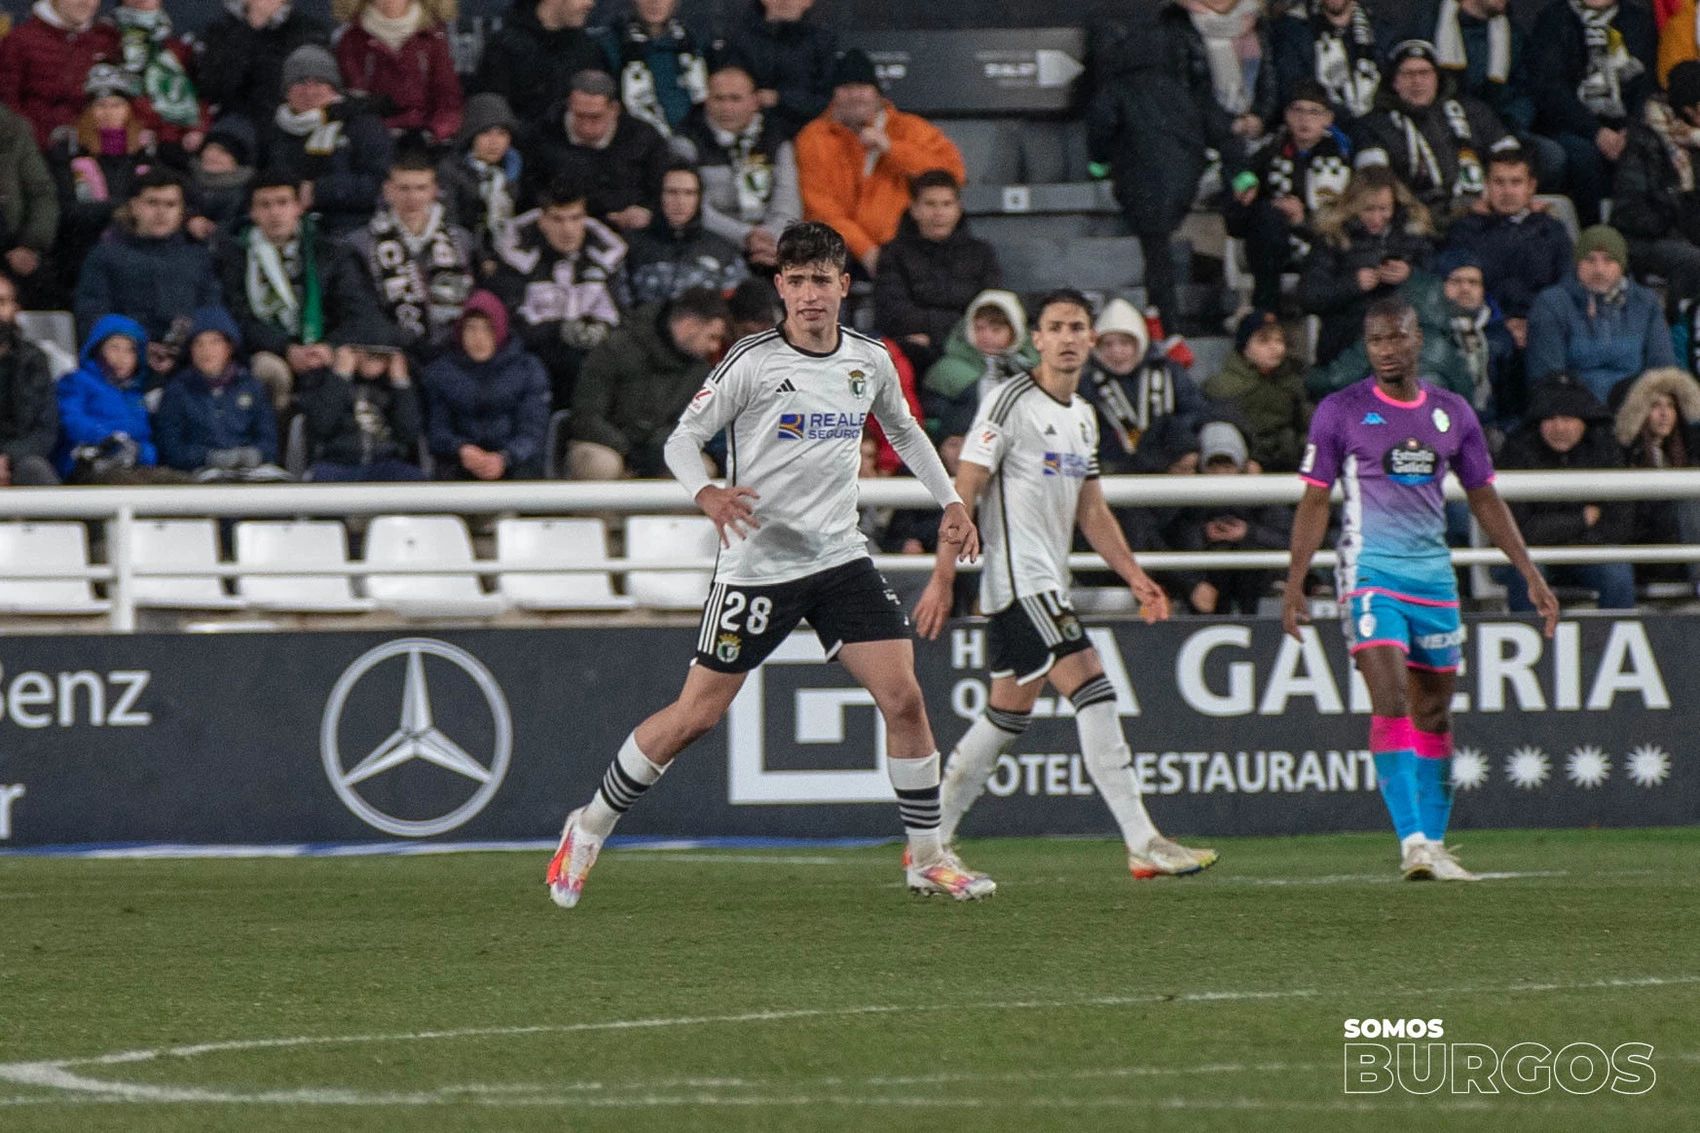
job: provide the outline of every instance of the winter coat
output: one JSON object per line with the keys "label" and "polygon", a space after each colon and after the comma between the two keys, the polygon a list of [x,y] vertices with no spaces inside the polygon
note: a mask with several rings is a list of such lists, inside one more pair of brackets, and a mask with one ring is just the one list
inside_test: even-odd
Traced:
{"label": "winter coat", "polygon": [[254,29],[244,16],[244,0],[226,0],[226,11],[205,28],[197,78],[199,94],[205,102],[219,106],[221,115],[239,114],[259,128],[269,123],[284,94],[281,85],[283,63],[296,48],[308,44],[329,45],[330,26],[294,3],[285,3],[264,28]]}
{"label": "winter coat", "polygon": [[[143,399],[148,335],[137,321],[122,315],[107,315],[96,322],[87,336],[79,356],[80,368],[58,380],[56,390],[60,431],[54,462],[61,477],[69,475],[75,464],[74,449],[97,444],[118,433],[125,433],[137,444],[136,464],[151,467],[158,462],[148,411]],[[138,369],[125,384],[116,386],[109,379],[96,353],[105,340],[117,336],[129,337],[137,346]]]}
{"label": "winter coat", "polygon": [[1574,273],[1575,258],[1571,238],[1564,224],[1546,212],[1531,211],[1519,218],[1469,212],[1459,217],[1448,230],[1448,245],[1466,249],[1481,262],[1486,290],[1505,318],[1526,318],[1537,293]]}
{"label": "winter coat", "polygon": [[445,348],[476,281],[473,240],[468,232],[447,220],[442,206],[431,206],[434,222],[428,220],[422,242],[412,245],[399,218],[388,208],[381,209],[368,224],[346,237],[346,244],[359,272],[365,275],[382,315],[401,331],[404,344],[416,353]]}
{"label": "winter coat", "polygon": [[60,212],[54,181],[35,139],[30,122],[10,109],[0,105],[0,237],[1,251],[23,246],[42,254],[52,246],[59,221]]}
{"label": "winter coat", "polygon": [[823,112],[831,98],[830,77],[838,48],[835,31],[811,19],[809,15],[792,22],[769,22],[760,0],[750,0],[742,17],[728,32],[728,49],[748,66],[758,89],[775,90],[779,103],[769,110],[781,138],[789,138]]}
{"label": "winter coat", "polygon": [[1658,295],[1640,284],[1626,278],[1624,302],[1605,306],[1592,319],[1587,315],[1592,297],[1573,273],[1563,281],[1539,293],[1530,312],[1525,369],[1532,382],[1538,382],[1558,371],[1568,372],[1604,402],[1617,382],[1650,369],[1676,365],[1672,340]]}
{"label": "winter coat", "polygon": [[611,142],[601,150],[573,142],[565,129],[563,105],[556,108],[527,150],[528,200],[561,176],[586,188],[588,213],[600,220],[636,204],[657,213],[661,179],[673,156],[666,142],[653,127],[626,114],[620,114]]}
{"label": "winter coat", "polygon": [[[1324,16],[1312,14],[1314,5],[1299,3],[1289,9],[1284,17],[1270,21],[1270,38],[1277,89],[1276,106],[1282,109],[1291,101],[1295,87],[1302,80],[1323,81],[1317,47],[1324,37],[1323,27],[1329,39],[1339,38],[1351,57],[1340,59],[1349,67],[1352,85],[1361,100],[1360,111],[1367,111],[1380,87],[1388,78],[1381,68],[1382,49],[1378,42],[1375,18],[1366,12],[1370,42],[1360,45],[1356,41],[1354,24],[1350,22],[1337,33]],[[1337,125],[1350,125],[1355,116],[1344,105],[1335,108]],[[1340,57],[1329,52],[1329,61]]]}
{"label": "winter coat", "polygon": [[[1148,347],[1140,363],[1125,375],[1110,373],[1095,356],[1082,371],[1078,393],[1097,410],[1100,466],[1106,474],[1164,473],[1178,454],[1196,446],[1198,427],[1205,421],[1209,406],[1202,391],[1181,365],[1168,357],[1161,345]],[[1125,427],[1124,418],[1144,422],[1143,426]]]}
{"label": "winter coat", "polygon": [[599,37],[609,68],[619,85],[619,97],[627,113],[647,122],[665,136],[674,134],[691,110],[706,101],[708,42],[681,19],[671,18],[660,34],[651,34],[635,13],[613,23]]}
{"label": "winter coat", "polygon": [[1697,40],[1697,0],[1665,0],[1672,10],[1660,27],[1657,50],[1657,81],[1661,88],[1667,85],[1670,70],[1680,62],[1700,59],[1700,44]]}
{"label": "winter coat", "polygon": [[[1625,150],[1618,163],[1610,224],[1632,242],[1648,242],[1670,237],[1694,241],[1700,234],[1700,192],[1681,190],[1677,171],[1660,136],[1644,122],[1639,121],[1630,126]],[[1700,152],[1691,151],[1691,160],[1700,158]]]}
{"label": "winter coat", "polygon": [[537,0],[517,0],[502,15],[502,25],[486,42],[480,64],[468,91],[501,93],[521,119],[533,125],[541,124],[568,93],[572,76],[584,70],[608,71],[607,59],[596,39],[582,28],[545,29],[536,16]]}
{"label": "winter coat", "polygon": [[[1283,550],[1288,547],[1293,518],[1292,509],[1278,505],[1217,505],[1215,506],[1174,509],[1161,525],[1162,539],[1165,549],[1180,552],[1199,552],[1209,550]],[[1217,519],[1239,519],[1247,525],[1246,535],[1240,540],[1232,543],[1210,541],[1205,529],[1208,523]],[[1196,585],[1210,580],[1210,571],[1175,571],[1170,576],[1182,594],[1188,594]]]}
{"label": "winter coat", "polygon": [[[1591,527],[1586,524],[1583,512],[1588,501],[1554,501],[1517,501],[1510,505],[1527,544],[1534,546],[1618,545],[1626,541],[1633,522],[1634,508],[1608,502],[1600,504],[1600,519]],[[1616,443],[1606,422],[1590,422],[1581,441],[1567,453],[1560,454],[1551,449],[1540,435],[1538,420],[1531,420],[1507,438],[1495,462],[1503,470],[1551,470],[1578,471],[1623,468],[1623,452]]]}
{"label": "winter coat", "polygon": [[0,325],[0,452],[14,463],[25,457],[50,458],[57,438],[58,412],[54,378],[49,361],[43,351],[23,337],[13,324]]}
{"label": "winter coat", "polygon": [[632,234],[626,268],[632,303],[639,304],[668,301],[693,288],[706,288],[718,292],[728,291],[749,276],[740,247],[705,229],[699,217],[680,229],[674,229],[659,212],[649,228]]}
{"label": "winter coat", "polygon": [[345,98],[328,109],[327,115],[343,124],[331,153],[313,154],[306,152],[310,137],[286,132],[270,114],[261,137],[265,168],[313,185],[312,210],[320,216],[327,231],[339,235],[364,225],[379,205],[392,154],[391,135],[364,98]]}
{"label": "winter coat", "polygon": [[[748,156],[740,162],[731,143],[724,143],[699,106],[686,118],[679,140],[689,146],[702,181],[702,208],[705,227],[742,247],[751,230],[759,226],[777,236],[786,225],[801,218],[802,210],[795,147],[771,113],[760,114],[748,129],[755,134]],[[747,212],[739,191],[739,177],[766,187],[761,209]]]}
{"label": "winter coat", "polygon": [[277,425],[269,393],[245,368],[233,361],[234,378],[227,386],[215,387],[191,365],[182,370],[167,384],[155,421],[155,438],[162,464],[190,473],[207,466],[209,454],[215,450],[249,447],[258,448],[263,464],[278,462]]}
{"label": "winter coat", "polygon": [[[420,398],[413,385],[395,389],[386,376],[373,381],[356,375],[346,378],[326,368],[303,375],[296,398],[306,420],[308,451],[312,460],[359,466],[395,459],[412,464],[418,460],[418,444],[423,428]],[[362,428],[363,420],[373,426],[370,430]]]}
{"label": "winter coat", "polygon": [[1304,205],[1304,221],[1294,226],[1281,217],[1293,259],[1300,260],[1309,254],[1316,239],[1313,224],[1317,212],[1343,194],[1351,180],[1353,147],[1350,138],[1338,127],[1331,127],[1310,150],[1300,150],[1283,124],[1257,154],[1249,168],[1258,176],[1259,194],[1248,207],[1229,197],[1223,204],[1223,213],[1231,234],[1244,237],[1253,226],[1255,209],[1272,207],[1272,200],[1286,195],[1297,199]]}
{"label": "winter coat", "polygon": [[957,320],[946,341],[944,355],[927,370],[922,383],[926,393],[948,400],[969,397],[978,405],[981,392],[978,388],[982,382],[994,386],[1018,374],[1029,371],[1038,364],[1039,357],[1026,330],[1025,318],[1011,320],[1016,330],[1016,344],[1002,355],[990,356],[982,353],[971,341],[971,318],[965,313]]}
{"label": "winter coat", "polygon": [[859,259],[893,238],[910,202],[910,180],[934,169],[949,171],[960,184],[966,181],[965,165],[955,144],[925,118],[902,112],[888,101],[884,103],[885,129],[891,146],[867,171],[865,150],[857,134],[824,113],[802,129],[795,139],[801,193],[806,219],[823,221],[843,235],[851,254]]}
{"label": "winter coat", "polygon": [[882,333],[898,339],[917,334],[926,335],[935,349],[945,341],[975,295],[984,290],[1001,286],[1002,274],[994,247],[972,235],[966,218],[942,241],[923,240],[912,217],[904,215],[895,238],[881,249],[874,286],[875,321]]}
{"label": "winter coat", "polygon": [[[1626,467],[1637,468],[1700,467],[1700,384],[1682,370],[1651,370],[1630,384],[1615,417],[1613,436],[1623,450]],[[1634,514],[1629,543],[1671,543],[1684,541],[1678,515],[1678,500],[1642,500],[1631,503]],[[1673,435],[1656,451],[1640,434],[1657,396],[1669,395],[1677,405],[1678,417]],[[1675,459],[1673,441],[1681,442],[1682,459]]]}
{"label": "winter coat", "polygon": [[0,39],[0,101],[27,119],[33,128],[36,144],[45,150],[55,129],[74,123],[87,102],[83,84],[90,68],[98,62],[119,62],[119,44],[116,29],[109,23],[97,21],[88,30],[69,30],[41,17],[44,9],[51,12],[46,0],[37,0],[33,14]]}
{"label": "winter coat", "polygon": [[[473,235],[481,261],[492,256],[499,234],[491,229],[489,204],[481,193],[480,183],[467,152],[459,150],[441,160],[437,167],[439,196],[452,222],[464,228]],[[510,147],[504,167],[510,211],[507,218],[510,223],[521,199],[524,161],[518,149]]]}
{"label": "winter coat", "polygon": [[[248,284],[250,239],[263,239],[257,229],[246,228],[218,243],[215,251],[225,307],[234,315],[246,348],[252,352],[268,352],[282,357],[293,344],[306,344],[301,333],[293,333],[280,322],[262,318],[255,312]],[[322,316],[321,341],[332,338],[338,327],[353,319],[367,316],[376,308],[376,298],[347,247],[332,240],[328,235],[310,229],[314,266],[319,282]],[[299,305],[305,303],[303,281],[298,278],[290,280]]]}
{"label": "winter coat", "polygon": [[[1475,19],[1459,8],[1458,25],[1465,55],[1465,65],[1460,68],[1442,68],[1440,73],[1453,92],[1485,103],[1508,129],[1520,133],[1530,131],[1535,115],[1535,106],[1528,63],[1528,37],[1516,17],[1509,20],[1509,69],[1504,81],[1495,81],[1489,77],[1488,70],[1491,56],[1489,42],[1490,22]],[[1439,35],[1438,20],[1442,0],[1424,0],[1413,5],[1404,26],[1386,41],[1391,44],[1414,38],[1437,44]]]}
{"label": "winter coat", "polygon": [[1290,354],[1274,372],[1262,375],[1243,353],[1231,353],[1222,371],[1205,382],[1202,391],[1211,400],[1235,406],[1251,430],[1247,436],[1249,455],[1267,471],[1296,471],[1304,448],[1311,407],[1304,390],[1304,366]]}
{"label": "winter coat", "polygon": [[118,312],[137,320],[153,339],[167,338],[175,319],[187,318],[200,309],[222,303],[222,295],[217,272],[208,248],[180,231],[163,238],[143,238],[126,225],[115,225],[106,238],[96,245],[85,260],[75,290],[73,306],[79,328],[93,328],[101,317]]}
{"label": "winter coat", "polygon": [[542,366],[516,338],[509,338],[487,362],[477,363],[456,347],[427,366],[422,377],[427,407],[429,450],[441,461],[457,465],[459,448],[467,444],[504,455],[509,469],[543,460],[549,417],[549,380]]}
{"label": "winter coat", "polygon": [[335,55],[348,91],[369,94],[379,106],[386,128],[401,131],[423,130],[437,142],[450,141],[461,126],[463,97],[445,29],[426,16],[419,29],[394,51],[367,31],[356,17],[346,28],[335,46]]}
{"label": "winter coat", "polygon": [[1584,27],[1564,0],[1547,5],[1537,17],[1529,40],[1528,73],[1532,78],[1537,130],[1549,136],[1572,133],[1592,140],[1602,126],[1620,127],[1640,118],[1644,101],[1655,88],[1653,80],[1657,54],[1657,33],[1650,11],[1628,3],[1620,4],[1612,26],[1619,33],[1630,56],[1644,65],[1642,73],[1622,84],[1622,96],[1627,120],[1601,121],[1581,100],[1576,90],[1587,72],[1588,51]]}
{"label": "winter coat", "polygon": [[1207,164],[1207,148],[1222,154],[1225,182],[1245,165],[1244,145],[1232,134],[1232,118],[1215,100],[1203,43],[1181,6],[1142,4],[1094,31],[1093,74],[1095,92],[1085,112],[1090,159],[1110,166],[1116,195],[1136,235],[1168,235],[1189,212]]}
{"label": "winter coat", "polygon": [[1318,239],[1301,272],[1297,296],[1304,311],[1322,318],[1314,357],[1317,365],[1325,365],[1361,336],[1364,313],[1375,300],[1391,295],[1398,289],[1381,283],[1368,293],[1359,289],[1356,278],[1359,267],[1377,267],[1388,258],[1404,259],[1415,271],[1424,268],[1433,254],[1433,241],[1427,229],[1398,210],[1380,235],[1370,235],[1355,217],[1345,225],[1346,244],[1328,239]]}
{"label": "winter coat", "polygon": [[[1443,95],[1427,107],[1416,110],[1384,91],[1384,106],[1359,120],[1354,129],[1358,164],[1388,164],[1441,224],[1485,191],[1486,163],[1490,152],[1514,144],[1505,127],[1486,105],[1472,98]],[[1426,162],[1412,154],[1405,130],[1408,122],[1428,144],[1438,168],[1438,181],[1430,174]],[[1460,137],[1457,122],[1466,123],[1466,136]]]}
{"label": "winter coat", "polygon": [[644,463],[654,463],[683,412],[712,369],[711,363],[685,355],[674,346],[665,319],[665,305],[654,304],[640,309],[586,358],[575,391],[571,426],[574,439],[604,445],[625,456],[640,456]]}

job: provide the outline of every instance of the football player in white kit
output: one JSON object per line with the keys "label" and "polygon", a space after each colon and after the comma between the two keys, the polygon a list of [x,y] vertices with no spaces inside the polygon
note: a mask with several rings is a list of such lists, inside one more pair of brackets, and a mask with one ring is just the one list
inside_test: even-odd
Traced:
{"label": "football player in white kit", "polygon": [[[988,618],[992,685],[986,711],[970,727],[950,756],[942,791],[941,839],[949,845],[961,818],[984,789],[998,759],[1027,728],[1032,708],[1046,682],[1073,702],[1086,770],[1121,829],[1134,878],[1197,873],[1217,861],[1215,850],[1189,849],[1161,836],[1146,812],[1116,709],[1116,694],[1071,605],[1068,560],[1075,524],[1136,597],[1147,624],[1169,617],[1167,594],[1139,567],[1102,493],[1097,457],[1099,437],[1095,410],[1076,391],[1094,339],[1089,302],[1076,291],[1057,291],[1041,299],[1032,335],[1041,363],[1029,374],[1016,376],[987,395],[964,442],[956,486],[971,508],[979,500],[984,554],[979,605]],[[949,618],[958,555],[941,544],[933,574],[915,609],[917,632],[935,639]]]}
{"label": "football player in white kit", "polygon": [[[778,328],[738,341],[696,394],[666,446],[667,466],[722,534],[719,554],[693,660],[677,700],[639,724],[622,745],[590,801],[569,815],[546,877],[552,900],[569,909],[579,903],[588,872],[619,817],[656,781],[679,753],[718,723],[751,672],[806,619],[827,653],[871,693],[887,727],[887,767],[907,835],[906,880],[913,891],[965,900],[988,896],[997,888],[991,879],[964,866],[938,833],[940,760],[914,670],[912,629],[899,601],[869,559],[858,525],[858,478],[861,438],[870,411],[912,471],[944,510],[939,544],[970,558],[978,553],[978,534],[932,444],[907,407],[894,365],[881,342],[838,325],[839,308],[849,289],[846,244],[832,228],[817,222],[788,227],[779,240],[776,284],[787,314]],[[728,436],[728,486],[714,486],[702,468],[701,450],[724,427]]]}

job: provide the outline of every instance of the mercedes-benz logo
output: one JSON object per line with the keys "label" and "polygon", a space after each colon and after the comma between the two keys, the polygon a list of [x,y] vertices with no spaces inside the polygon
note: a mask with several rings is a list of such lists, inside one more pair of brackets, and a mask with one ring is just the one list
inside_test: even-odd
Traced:
{"label": "mercedes-benz logo", "polygon": [[[491,673],[477,658],[461,648],[433,639],[405,639],[378,645],[353,662],[337,681],[327,702],[321,724],[321,753],[325,771],[334,790],[350,811],[375,828],[404,837],[428,837],[454,830],[482,811],[498,789],[510,764],[512,737],[511,714],[503,692]],[[403,819],[381,811],[358,792],[358,785],[415,760],[421,760],[479,784],[470,797],[449,813],[430,819]],[[423,661],[427,655],[449,661],[468,675],[486,699],[495,726],[489,761],[481,763],[435,724]],[[339,745],[339,730],[350,693],[365,676],[382,663],[397,657],[406,658],[398,728],[351,766],[346,765]]]}

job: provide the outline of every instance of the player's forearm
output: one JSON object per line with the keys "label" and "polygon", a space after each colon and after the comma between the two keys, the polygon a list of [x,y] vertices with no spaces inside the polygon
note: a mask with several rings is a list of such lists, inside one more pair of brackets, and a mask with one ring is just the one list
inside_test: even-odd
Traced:
{"label": "player's forearm", "polygon": [[664,448],[664,459],[671,473],[694,501],[702,489],[711,483],[702,459],[702,443],[687,429],[679,427],[669,437]]}
{"label": "player's forearm", "polygon": [[888,425],[882,420],[893,446],[909,469],[923,485],[941,509],[955,503],[966,503],[965,499],[960,497],[936,450],[924,431],[911,417],[905,423]]}
{"label": "player's forearm", "polygon": [[1288,589],[1302,588],[1314,557],[1326,535],[1330,505],[1326,494],[1318,498],[1308,493],[1300,502],[1294,518],[1289,546],[1290,562],[1287,583]]}
{"label": "player's forearm", "polygon": [[1513,567],[1526,579],[1538,574],[1519,529],[1505,502],[1490,485],[1467,492],[1467,501],[1474,516],[1491,542],[1506,555]]}
{"label": "player's forearm", "polygon": [[1088,543],[1105,561],[1106,565],[1130,586],[1143,572],[1139,566],[1120,526],[1109,507],[1105,506],[1083,511],[1080,518],[1080,528]]}

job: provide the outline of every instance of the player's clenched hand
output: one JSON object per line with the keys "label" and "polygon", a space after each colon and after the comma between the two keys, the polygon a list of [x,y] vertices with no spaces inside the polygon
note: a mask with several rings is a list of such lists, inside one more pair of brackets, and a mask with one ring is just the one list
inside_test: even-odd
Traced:
{"label": "player's clenched hand", "polygon": [[1311,622],[1308,601],[1302,587],[1289,586],[1283,597],[1282,608],[1282,623],[1284,632],[1296,640],[1301,640],[1300,626]]}
{"label": "player's clenched hand", "polygon": [[1529,596],[1534,607],[1542,619],[1544,636],[1550,638],[1554,636],[1560,609],[1558,600],[1542,576],[1537,573],[1527,581]]}
{"label": "player's clenched hand", "polygon": [[1167,619],[1170,614],[1170,606],[1166,591],[1150,577],[1142,572],[1130,583],[1130,588],[1140,605],[1140,617],[1148,624]]}
{"label": "player's clenched hand", "polygon": [[953,503],[945,507],[939,530],[939,542],[944,545],[957,548],[957,560],[972,562],[978,560],[980,544],[977,530],[966,509],[961,503]]}
{"label": "player's clenched hand", "polygon": [[928,583],[914,609],[913,618],[917,634],[927,640],[935,640],[948,621],[953,603],[953,586],[935,577]]}
{"label": "player's clenched hand", "polygon": [[746,486],[723,488],[710,485],[703,488],[696,497],[697,505],[714,523],[719,534],[722,547],[730,547],[732,534],[744,540],[761,525],[754,514],[752,501],[759,499],[758,493]]}

